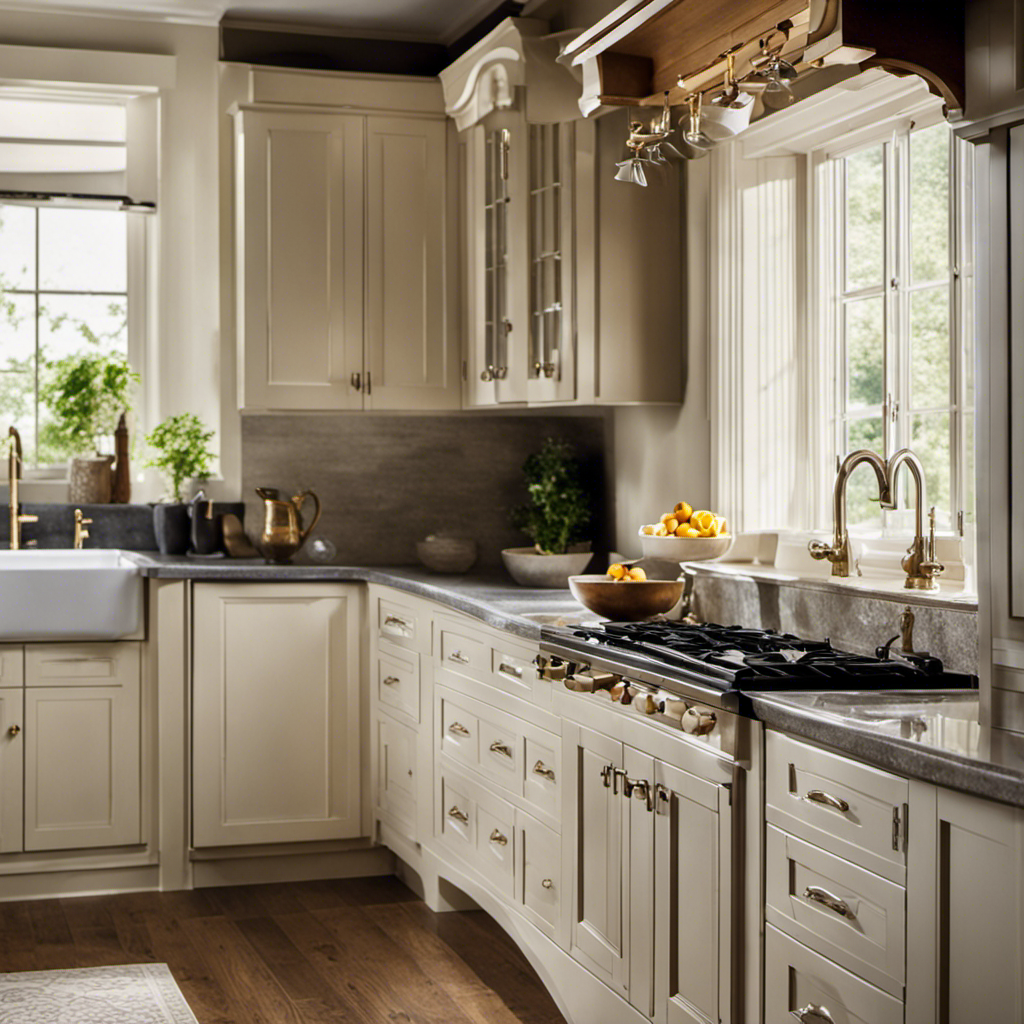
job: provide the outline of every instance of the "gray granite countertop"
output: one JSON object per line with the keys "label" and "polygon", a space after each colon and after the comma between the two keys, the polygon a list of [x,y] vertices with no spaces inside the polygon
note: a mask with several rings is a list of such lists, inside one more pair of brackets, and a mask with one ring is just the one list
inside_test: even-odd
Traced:
{"label": "gray granite countertop", "polygon": [[311,565],[269,565],[261,559],[209,559],[162,555],[145,552],[131,552],[130,557],[139,564],[143,576],[162,579],[187,579],[199,581],[275,581],[286,582],[323,581],[360,581],[390,586],[442,604],[479,619],[492,626],[531,640],[538,640],[542,623],[596,618],[572,598],[568,590],[521,588],[503,574],[454,576],[437,574],[420,567]]}
{"label": "gray granite countertop", "polygon": [[977,691],[907,691],[903,692],[781,692],[749,694],[756,716],[768,725],[840,750],[857,758],[899,774],[1011,804],[1024,808],[1024,736],[980,725]]}

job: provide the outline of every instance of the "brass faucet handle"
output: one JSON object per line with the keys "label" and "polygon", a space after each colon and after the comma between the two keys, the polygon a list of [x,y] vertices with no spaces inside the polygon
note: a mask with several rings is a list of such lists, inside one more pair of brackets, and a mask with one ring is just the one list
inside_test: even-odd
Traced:
{"label": "brass faucet handle", "polygon": [[74,517],[74,549],[81,549],[83,545],[83,540],[90,538],[90,532],[85,527],[93,523],[92,519],[84,516],[83,510],[75,508]]}
{"label": "brass faucet handle", "polygon": [[808,544],[808,550],[812,558],[819,560],[827,559],[833,562],[837,556],[833,545],[822,541],[810,541]]}

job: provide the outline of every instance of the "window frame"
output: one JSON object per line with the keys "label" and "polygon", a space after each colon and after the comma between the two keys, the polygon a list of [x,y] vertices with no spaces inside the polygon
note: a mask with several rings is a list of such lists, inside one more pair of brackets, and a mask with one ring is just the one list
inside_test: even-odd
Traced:
{"label": "window frame", "polygon": [[[810,290],[818,307],[816,322],[822,325],[824,354],[815,386],[826,396],[819,423],[823,433],[831,438],[831,452],[817,452],[816,464],[825,465],[834,460],[835,468],[846,453],[846,428],[851,421],[882,416],[884,457],[903,447],[910,447],[913,416],[930,412],[950,415],[950,520],[936,528],[939,535],[962,535],[974,516],[969,495],[968,422],[975,408],[967,399],[965,384],[974,350],[970,303],[973,287],[973,234],[969,145],[949,131],[950,174],[948,237],[949,266],[946,277],[927,282],[910,282],[910,248],[909,159],[911,134],[943,122],[941,111],[934,109],[876,127],[843,135],[812,151],[811,207],[814,211],[813,244],[816,265],[824,269],[820,288]],[[884,176],[883,273],[881,285],[849,290],[845,289],[845,158],[879,145],[884,145]],[[910,408],[910,310],[912,294],[945,283],[949,290],[950,387],[947,405],[916,409]],[[850,300],[883,296],[883,405],[850,415],[846,407],[845,306]],[[898,511],[883,512],[881,536],[905,535],[913,512],[904,498]],[[831,529],[831,503],[822,487],[817,487],[814,528]],[[850,535],[878,536],[877,528],[850,526]]]}

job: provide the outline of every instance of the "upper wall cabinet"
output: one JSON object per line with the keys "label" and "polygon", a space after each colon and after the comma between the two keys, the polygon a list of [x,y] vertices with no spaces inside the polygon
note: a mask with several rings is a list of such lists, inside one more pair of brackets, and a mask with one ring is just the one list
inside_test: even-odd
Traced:
{"label": "upper wall cabinet", "polygon": [[[579,82],[556,60],[562,39],[546,35],[546,23],[530,19],[508,19],[441,74],[446,108],[460,130],[460,168],[463,191],[463,324],[467,405],[627,402],[677,402],[681,400],[681,357],[678,171],[672,168],[650,189],[644,205],[654,210],[657,223],[618,217],[622,208],[636,213],[629,186],[612,181],[615,166],[606,168],[609,181],[598,183],[598,130],[579,120]],[[642,276],[621,260],[643,240],[644,264],[655,276]],[[618,125],[612,144],[616,159],[621,159],[627,128]],[[650,309],[651,295],[670,295],[661,310]],[[657,374],[648,374],[651,349],[659,353]],[[597,248],[607,243],[607,259]]]}
{"label": "upper wall cabinet", "polygon": [[239,407],[244,410],[448,409],[460,406],[458,339],[449,321],[446,251],[446,123],[442,117],[420,115],[386,116],[248,104],[236,109]]}

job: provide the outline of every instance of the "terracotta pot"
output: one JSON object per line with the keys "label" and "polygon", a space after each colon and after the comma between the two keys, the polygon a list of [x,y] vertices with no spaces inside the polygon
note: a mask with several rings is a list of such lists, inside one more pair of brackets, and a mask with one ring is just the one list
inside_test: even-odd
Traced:
{"label": "terracotta pot", "polygon": [[114,455],[72,458],[70,469],[69,501],[73,504],[105,504],[110,502],[112,486],[112,467]]}

